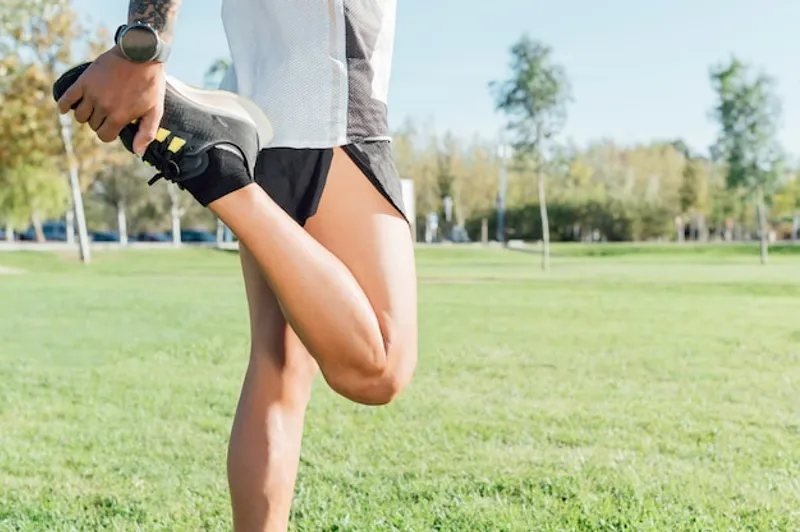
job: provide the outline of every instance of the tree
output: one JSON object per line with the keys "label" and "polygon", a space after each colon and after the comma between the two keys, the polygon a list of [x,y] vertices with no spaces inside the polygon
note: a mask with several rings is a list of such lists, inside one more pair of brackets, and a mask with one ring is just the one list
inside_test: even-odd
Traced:
{"label": "tree", "polygon": [[501,82],[491,82],[490,87],[494,92],[496,108],[508,117],[507,130],[512,134],[512,144],[517,154],[522,160],[535,166],[537,175],[537,188],[542,226],[543,243],[542,268],[546,270],[549,266],[549,224],[546,203],[544,166],[545,162],[545,144],[561,131],[566,119],[566,106],[570,99],[570,86],[564,68],[554,62],[552,48],[525,35],[511,49],[511,78]]}
{"label": "tree", "polygon": [[791,227],[790,238],[794,243],[800,236],[800,205],[800,178],[796,172],[791,177],[791,178],[784,182],[777,193],[773,196],[773,208],[776,215],[783,218],[788,218],[791,222]]}
{"label": "tree", "polygon": [[[56,164],[60,142],[55,125],[56,116],[54,112],[47,113],[40,100],[43,71],[36,65],[24,65],[11,58],[7,57],[0,60],[5,65],[0,68],[0,170],[4,174],[1,178],[3,191],[2,212],[7,227],[24,228],[27,222],[33,225],[38,240],[44,240],[41,227],[43,216],[62,214],[52,212],[49,206],[66,204],[65,189],[57,181],[66,182],[62,167]],[[51,141],[53,145],[43,145],[37,137],[37,130],[40,126],[46,128],[40,133]],[[34,180],[37,186],[31,187]],[[49,119],[49,123],[42,123]]]}
{"label": "tree", "polygon": [[0,217],[4,222],[6,230],[12,232],[14,228],[21,229],[31,221],[35,231],[37,241],[43,242],[42,221],[47,217],[62,214],[67,204],[67,182],[52,165],[43,164],[35,165],[21,164],[13,167],[0,167]]}
{"label": "tree", "polygon": [[[148,219],[170,220],[169,226],[174,245],[179,246],[181,242],[181,230],[184,225],[201,227],[208,229],[212,228],[216,218],[210,210],[201,206],[189,193],[181,190],[172,182],[163,179],[148,188],[149,201],[138,214],[148,214]],[[151,172],[145,176],[149,179],[154,174]],[[146,221],[141,219],[140,223]]]}
{"label": "tree", "polygon": [[[75,47],[86,47],[92,56],[108,38],[102,28],[94,39],[80,24],[78,17],[68,0],[40,0],[33,2],[22,0],[4,0],[0,16],[0,168],[26,168],[28,172],[35,170],[38,176],[64,180],[67,172],[67,163],[63,148],[57,112],[51,94],[52,85],[60,72],[75,63]],[[80,184],[84,189],[91,181],[90,177],[102,163],[104,152],[102,144],[90,128],[76,128],[72,138],[80,175],[85,178]],[[60,186],[43,186],[31,196],[22,181],[7,179],[7,187],[23,187],[15,191],[6,190],[6,210],[23,211],[27,208],[9,202],[34,201],[38,204],[52,204],[60,202],[57,197],[37,198],[47,194],[60,193]],[[28,205],[34,227],[40,235],[40,208]]]}
{"label": "tree", "polygon": [[429,125],[425,125],[421,128],[408,119],[399,129],[393,132],[392,148],[398,171],[401,176],[412,180],[414,184],[416,210],[417,216],[416,225],[420,228],[426,227],[427,215],[432,212],[438,212],[441,202],[438,179],[440,143],[438,137]]}
{"label": "tree", "polygon": [[95,197],[116,212],[117,225],[121,244],[124,245],[128,243],[128,214],[140,208],[147,198],[147,187],[146,183],[152,173],[141,161],[131,154],[119,148],[120,153],[118,159],[105,165],[103,169],[98,173],[92,187],[92,191]]}
{"label": "tree", "polygon": [[462,162],[455,170],[453,187],[456,225],[463,228],[467,220],[476,213],[490,209],[495,201],[492,192],[496,187],[499,173],[499,166],[497,158],[493,156],[492,146],[483,144],[479,139],[475,138],[465,151]]}
{"label": "tree", "polygon": [[212,63],[206,71],[204,77],[203,84],[205,88],[210,89],[218,88],[228,71],[231,65],[230,60],[221,58],[219,58]]}
{"label": "tree", "polygon": [[[693,221],[697,218],[696,212],[702,201],[703,189],[706,184],[701,175],[702,168],[700,162],[689,155],[686,159],[682,173],[682,179],[679,191],[679,198],[681,215],[688,215],[692,221],[690,223],[693,234],[697,230],[697,239],[703,239],[701,232],[703,230],[694,226],[699,225]],[[682,232],[678,237],[679,241],[683,240]]]}
{"label": "tree", "polygon": [[717,141],[712,149],[713,156],[727,164],[727,187],[739,191],[746,197],[755,201],[760,239],[761,263],[766,264],[768,251],[768,233],[766,209],[766,198],[770,194],[780,175],[783,156],[777,137],[781,106],[775,92],[773,79],[764,73],[753,73],[750,68],[735,57],[726,63],[710,68],[710,79],[718,101],[712,113],[720,128]]}
{"label": "tree", "polygon": [[690,235],[700,241],[706,241],[708,237],[708,223],[707,218],[713,185],[711,175],[714,163],[707,158],[694,153],[680,138],[672,143],[673,148],[684,156],[684,164],[678,196],[681,215],[689,216],[690,226]]}
{"label": "tree", "polygon": [[451,132],[447,132],[442,140],[441,145],[437,144],[436,174],[437,192],[437,197],[442,208],[442,213],[440,217],[445,223],[439,226],[444,225],[445,238],[449,238],[452,227],[452,220],[448,220],[445,204],[447,197],[451,202],[454,198],[456,190],[457,175],[463,172],[462,156],[460,144],[458,140]]}

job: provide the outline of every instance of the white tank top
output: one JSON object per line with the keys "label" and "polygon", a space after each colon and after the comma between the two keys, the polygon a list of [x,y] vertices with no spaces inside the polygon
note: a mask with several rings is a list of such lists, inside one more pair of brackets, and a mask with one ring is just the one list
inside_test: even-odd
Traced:
{"label": "white tank top", "polygon": [[271,121],[275,135],[269,146],[300,148],[330,148],[356,141],[388,139],[387,100],[395,30],[396,0],[223,0],[222,16],[231,54],[232,64],[220,88],[237,92],[251,99],[263,109]]}

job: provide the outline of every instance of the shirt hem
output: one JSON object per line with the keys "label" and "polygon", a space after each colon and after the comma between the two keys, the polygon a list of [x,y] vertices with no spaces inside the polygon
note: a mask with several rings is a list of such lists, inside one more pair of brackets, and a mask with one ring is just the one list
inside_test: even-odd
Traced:
{"label": "shirt hem", "polygon": [[356,143],[384,141],[391,142],[393,137],[386,135],[377,135],[375,136],[352,138],[341,138],[331,141],[311,141],[305,140],[301,141],[296,139],[284,139],[277,141],[272,140],[264,149],[275,148],[306,149],[330,149]]}

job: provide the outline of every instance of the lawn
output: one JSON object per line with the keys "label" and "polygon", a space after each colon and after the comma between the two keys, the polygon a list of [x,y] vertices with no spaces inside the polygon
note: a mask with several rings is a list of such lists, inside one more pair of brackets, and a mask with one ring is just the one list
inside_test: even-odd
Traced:
{"label": "lawn", "polygon": [[[441,531],[798,530],[800,522],[800,255],[779,252],[767,267],[758,265],[756,252],[665,252],[663,248],[620,248],[601,257],[556,246],[551,273],[540,273],[536,254],[470,248],[420,249],[420,364],[414,384],[393,404],[379,409],[355,406],[332,394],[318,379],[310,409],[292,520],[293,531]],[[33,253],[0,253],[0,265],[26,270],[22,275],[0,275],[0,530],[229,530],[230,524],[225,466],[226,442],[250,343],[237,254],[210,250],[97,252],[93,266],[83,268],[70,257]]]}

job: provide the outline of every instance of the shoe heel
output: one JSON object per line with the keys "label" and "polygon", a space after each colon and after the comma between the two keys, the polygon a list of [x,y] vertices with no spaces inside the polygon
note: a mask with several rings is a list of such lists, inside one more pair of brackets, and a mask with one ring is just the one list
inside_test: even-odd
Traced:
{"label": "shoe heel", "polygon": [[238,102],[248,113],[255,123],[259,138],[259,149],[263,149],[271,142],[274,137],[274,130],[269,119],[262,109],[250,99],[241,96],[237,94],[236,98]]}

